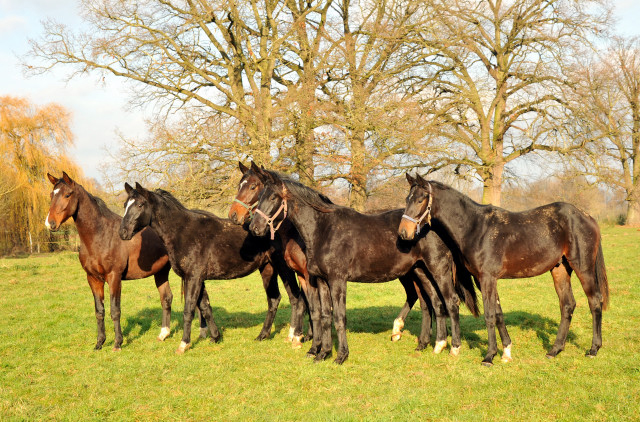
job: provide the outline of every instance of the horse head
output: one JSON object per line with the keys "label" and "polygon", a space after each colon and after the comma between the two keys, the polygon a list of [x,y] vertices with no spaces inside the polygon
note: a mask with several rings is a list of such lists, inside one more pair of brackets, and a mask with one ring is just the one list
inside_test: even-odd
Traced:
{"label": "horse head", "polygon": [[124,203],[125,213],[121,222],[119,233],[122,240],[129,240],[137,233],[147,226],[151,224],[151,206],[150,208],[151,193],[147,190],[137,183],[135,189],[127,183],[125,183],[125,190],[127,194],[127,198]]}
{"label": "horse head", "polygon": [[410,185],[410,190],[406,200],[406,205],[404,213],[398,229],[398,235],[404,240],[411,240],[420,233],[421,224],[424,222],[429,226],[431,218],[431,207],[433,199],[431,184],[419,175],[414,178],[406,172],[407,181]]}
{"label": "horse head", "polygon": [[78,207],[78,196],[76,188],[76,183],[63,171],[63,176],[58,179],[47,172],[47,177],[54,187],[50,195],[51,199],[49,211],[45,220],[45,226],[51,231],[57,231],[64,222],[70,217],[76,214]]}
{"label": "horse head", "polygon": [[238,186],[238,191],[236,196],[229,211],[228,217],[234,224],[243,225],[247,219],[253,218],[253,210],[257,204],[260,193],[265,185],[258,175],[260,168],[253,162],[251,162],[251,168],[248,168],[239,161],[239,168],[243,175]]}

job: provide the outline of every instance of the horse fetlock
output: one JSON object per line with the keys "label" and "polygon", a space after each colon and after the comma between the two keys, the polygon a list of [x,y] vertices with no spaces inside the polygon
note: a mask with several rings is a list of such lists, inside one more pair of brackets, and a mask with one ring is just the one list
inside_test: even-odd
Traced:
{"label": "horse fetlock", "polygon": [[512,361],[511,350],[512,344],[508,344],[510,345],[504,347],[503,352],[502,359],[501,359],[503,363],[513,362]]}
{"label": "horse fetlock", "polygon": [[294,335],[295,330],[294,327],[290,326],[289,329],[288,335],[285,340],[285,342],[292,342],[295,336]]}
{"label": "horse fetlock", "polygon": [[404,327],[404,320],[400,318],[396,318],[394,321],[392,333],[391,337],[391,341],[395,342],[400,340],[402,336],[402,330]]}
{"label": "horse fetlock", "polygon": [[159,342],[160,341],[163,341],[169,336],[170,332],[170,328],[168,327],[162,327],[159,334],[157,338]]}
{"label": "horse fetlock", "polygon": [[181,342],[175,353],[178,354],[183,354],[191,347],[191,343],[186,343],[185,341],[181,341]]}
{"label": "horse fetlock", "polygon": [[447,345],[447,341],[446,340],[442,340],[440,341],[436,341],[433,352],[436,354],[438,354],[442,352],[446,346]]}

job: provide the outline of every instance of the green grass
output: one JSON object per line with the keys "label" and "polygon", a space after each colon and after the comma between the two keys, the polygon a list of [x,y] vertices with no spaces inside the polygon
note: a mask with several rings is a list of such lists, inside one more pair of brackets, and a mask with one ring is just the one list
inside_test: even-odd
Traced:
{"label": "green grass", "polygon": [[421,318],[417,309],[410,314],[403,339],[398,343],[389,342],[392,322],[405,299],[399,282],[376,285],[349,284],[347,306],[350,357],[342,367],[329,361],[317,364],[303,357],[309,345],[294,351],[284,342],[290,311],[287,299],[283,298],[271,340],[255,342],[265,314],[266,300],[257,274],[240,280],[207,282],[217,324],[223,328],[224,340],[219,344],[195,340],[199,330],[194,323],[194,346],[183,356],[174,355],[182,334],[182,306],[179,279],[172,273],[171,284],[175,295],[172,319],[172,336],[162,343],[155,340],[160,328],[161,310],[153,279],[124,282],[122,298],[122,323],[125,342],[121,352],[112,352],[113,330],[107,307],[107,341],[102,351],[94,351],[96,328],[92,297],[75,254],[42,255],[23,259],[0,259],[0,420],[68,419],[77,420],[360,420],[364,419],[515,420],[637,420],[640,416],[640,304],[640,274],[637,269],[640,253],[640,230],[627,228],[603,228],[603,244],[610,285],[611,303],[603,318],[603,347],[595,360],[583,357],[591,342],[591,319],[584,293],[574,277],[574,294],[578,303],[565,351],[552,361],[544,355],[554,340],[559,320],[558,300],[549,274],[531,279],[499,281],[499,291],[513,345],[513,363],[502,364],[497,356],[493,369],[479,365],[488,345],[483,319],[473,319],[465,308],[461,317],[463,340],[461,357],[414,351]]}

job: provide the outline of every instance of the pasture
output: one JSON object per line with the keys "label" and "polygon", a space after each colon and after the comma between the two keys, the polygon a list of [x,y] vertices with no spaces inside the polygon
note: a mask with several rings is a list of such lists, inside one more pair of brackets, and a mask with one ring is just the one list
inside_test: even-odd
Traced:
{"label": "pasture", "polygon": [[640,414],[640,276],[640,232],[637,228],[603,228],[603,246],[610,287],[611,306],[603,315],[603,347],[594,360],[583,357],[591,343],[591,318],[584,293],[574,275],[573,289],[577,304],[564,353],[550,361],[544,355],[554,341],[560,317],[558,301],[549,273],[532,279],[500,280],[497,285],[513,345],[513,363],[502,364],[498,356],[492,369],[480,365],[488,346],[483,317],[475,319],[461,306],[462,349],[459,357],[432,354],[432,347],[422,352],[413,351],[421,323],[417,305],[408,318],[404,336],[398,344],[389,341],[393,321],[404,301],[404,291],[398,282],[375,285],[348,283],[347,321],[350,356],[345,365],[337,366],[330,360],[316,365],[303,356],[310,345],[294,351],[285,342],[290,312],[287,297],[283,297],[270,340],[255,342],[266,312],[266,300],[258,273],[239,280],[206,282],[216,321],[225,336],[219,345],[197,339],[198,327],[192,331],[193,347],[184,356],[174,354],[182,334],[182,306],[179,279],[172,272],[170,280],[174,296],[170,337],[163,343],[156,340],[161,320],[161,307],[153,279],[122,282],[122,324],[124,343],[121,352],[113,352],[113,329],[105,297],[107,341],[102,351],[94,351],[96,328],[92,296],[75,253],[0,259],[0,419],[5,420],[297,420],[309,418],[324,420],[435,420],[637,420]]}

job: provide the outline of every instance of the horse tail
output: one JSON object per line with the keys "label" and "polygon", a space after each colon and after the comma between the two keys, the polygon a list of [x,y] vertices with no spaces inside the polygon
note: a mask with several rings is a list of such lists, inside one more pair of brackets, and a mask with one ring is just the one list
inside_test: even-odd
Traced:
{"label": "horse tail", "polygon": [[602,309],[605,310],[608,308],[609,300],[609,291],[608,280],[606,272],[603,253],[602,249],[601,240],[599,240],[598,245],[598,249],[596,257],[595,266],[595,280],[596,286],[600,291],[602,298]]}
{"label": "horse tail", "polygon": [[452,263],[452,267],[454,280],[454,285],[457,293],[461,301],[463,301],[474,317],[478,317],[480,312],[479,310],[477,297],[474,282],[471,274],[462,263],[456,264],[455,259]]}

